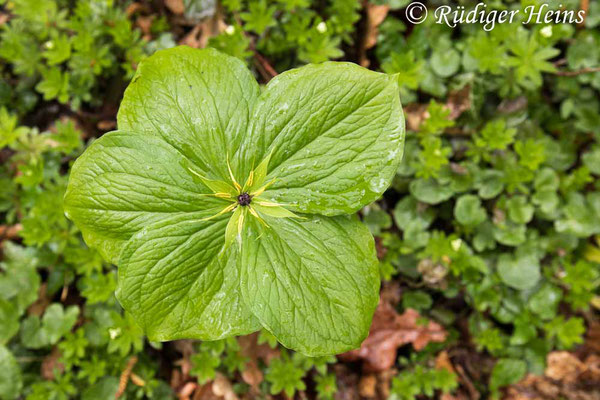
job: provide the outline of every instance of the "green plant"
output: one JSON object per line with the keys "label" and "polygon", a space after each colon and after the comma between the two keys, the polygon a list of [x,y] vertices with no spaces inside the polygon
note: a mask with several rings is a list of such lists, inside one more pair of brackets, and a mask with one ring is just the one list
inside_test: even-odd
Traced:
{"label": "green plant", "polygon": [[74,164],[65,198],[66,215],[79,226],[88,244],[98,248],[105,258],[119,265],[118,299],[154,341],[186,338],[217,339],[256,331],[262,325],[286,346],[310,355],[333,354],[357,347],[366,336],[377,300],[378,274],[373,239],[364,226],[349,216],[378,197],[388,186],[400,160],[403,141],[403,118],[395,79],[348,64],[309,65],[277,76],[260,96],[258,85],[240,61],[212,50],[195,50],[182,47],[160,52],[143,62],[126,92],[118,116],[119,131],[108,133],[92,145]]}
{"label": "green plant", "polygon": [[423,367],[422,365],[418,365],[413,369],[403,371],[393,378],[389,399],[392,400],[412,400],[416,398],[420,395],[431,397],[438,391],[444,393],[448,393],[457,388],[457,378],[455,374],[445,369],[436,369]]}
{"label": "green plant", "polygon": [[112,6],[113,1],[99,1],[93,0],[79,1],[72,4],[64,0],[13,0],[6,3],[6,8],[12,15],[11,21],[1,26],[0,41],[0,60],[12,65],[11,73],[18,77],[21,82],[16,91],[5,99],[0,105],[7,105],[14,100],[19,110],[25,112],[30,110],[41,100],[47,101],[55,99],[76,109],[86,104],[99,105],[100,94],[105,88],[105,82],[116,82],[110,78],[122,76],[128,79],[132,76],[138,63],[149,53],[147,42],[141,38],[140,30],[134,29],[124,9]]}

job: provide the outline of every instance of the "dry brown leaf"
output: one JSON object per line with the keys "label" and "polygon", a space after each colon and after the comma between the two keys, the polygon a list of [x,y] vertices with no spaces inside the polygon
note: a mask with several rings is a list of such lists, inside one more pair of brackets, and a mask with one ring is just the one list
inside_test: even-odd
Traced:
{"label": "dry brown leaf", "polygon": [[187,382],[186,384],[181,387],[177,394],[178,399],[183,400],[189,400],[192,395],[195,391],[198,385],[194,382]]}
{"label": "dry brown leaf", "polygon": [[171,376],[169,384],[172,389],[175,390],[180,387],[183,383],[184,381],[183,376],[180,370],[174,368],[171,372]]}
{"label": "dry brown leaf", "polygon": [[247,362],[245,368],[241,374],[242,378],[247,384],[256,389],[263,380],[263,373],[258,367],[257,361],[255,359],[251,359],[251,360]]}
{"label": "dry brown leaf", "polygon": [[380,293],[380,301],[396,306],[400,302],[401,298],[401,290],[400,285],[398,281],[384,281]]}
{"label": "dry brown leaf", "polygon": [[547,366],[544,375],[554,380],[561,381],[568,383],[576,381],[578,377],[586,368],[583,362],[582,362],[573,354],[566,351],[555,351],[548,354],[547,359]]}
{"label": "dry brown leaf", "polygon": [[470,85],[465,85],[462,89],[449,93],[448,98],[446,104],[446,106],[450,111],[449,119],[453,120],[457,119],[462,113],[470,109],[471,109],[471,89]]}
{"label": "dry brown leaf", "polygon": [[458,397],[456,397],[449,393],[444,393],[440,396],[440,400],[458,400]]}
{"label": "dry brown leaf", "polygon": [[197,386],[196,390],[192,399],[193,400],[217,400],[221,399],[212,391],[212,381],[201,386]]}
{"label": "dry brown leaf", "polygon": [[444,369],[451,373],[456,374],[456,372],[452,363],[449,356],[447,351],[443,350],[437,356],[435,360],[435,368],[439,370]]}
{"label": "dry brown leaf", "polygon": [[[450,112],[448,117],[450,120],[454,120],[472,107],[471,93],[471,89],[470,85],[465,85],[462,89],[449,93],[445,106]],[[412,103],[407,105],[403,108],[404,112],[407,130],[418,131],[422,122],[430,116],[427,110],[429,104]]]}
{"label": "dry brown leaf", "polygon": [[55,370],[62,374],[65,368],[63,363],[59,362],[61,354],[57,347],[54,347],[49,355],[45,356],[42,361],[40,369],[40,373],[43,378],[47,380],[55,380]]}
{"label": "dry brown leaf", "polygon": [[0,242],[4,240],[10,240],[15,239],[18,237],[19,233],[22,229],[22,225],[20,224],[16,224],[14,225],[0,225]]}
{"label": "dry brown leaf", "polygon": [[215,380],[213,382],[212,387],[212,391],[218,396],[224,397],[225,400],[239,400],[233,389],[232,383],[225,376],[221,374],[216,374]]}
{"label": "dry brown leaf", "polygon": [[401,316],[390,304],[380,301],[375,313],[368,338],[363,342],[361,348],[340,355],[341,359],[347,361],[364,360],[363,367],[365,371],[372,372],[383,371],[392,367],[396,360],[396,348],[411,343],[416,351],[422,350],[429,342],[442,342],[446,339],[447,333],[442,326],[432,321],[425,324],[420,322],[421,317],[415,309],[407,309]]}
{"label": "dry brown leaf", "polygon": [[377,41],[378,29],[379,25],[384,21],[389,11],[389,5],[380,5],[368,3],[366,7],[367,25],[365,44],[365,48],[369,49],[375,46]]}
{"label": "dry brown leaf", "polygon": [[151,29],[154,18],[154,16],[141,16],[137,17],[135,22],[137,26],[138,26],[145,36],[146,39],[150,39],[152,34]]}
{"label": "dry brown leaf", "polygon": [[547,359],[547,366],[544,376],[529,375],[516,384],[507,388],[505,400],[517,400],[530,399],[549,400],[559,399],[572,400],[600,400],[600,357],[596,354],[589,355],[583,362],[573,353],[562,351],[556,351],[548,354]]}
{"label": "dry brown leaf", "polygon": [[195,26],[191,31],[182,38],[179,42],[180,45],[186,45],[193,48],[202,48],[201,43],[200,34],[203,29],[203,22]]}
{"label": "dry brown leaf", "polygon": [[336,397],[335,395],[336,400],[358,400],[360,399],[358,387],[359,381],[359,376],[355,370],[342,363],[337,363],[333,365],[333,370],[336,376],[337,388]]}
{"label": "dry brown leaf", "polygon": [[389,369],[381,372],[377,374],[378,381],[377,387],[378,393],[381,399],[388,399],[390,395],[391,380],[396,376],[398,371],[394,368]]}
{"label": "dry brown leaf", "polygon": [[583,380],[590,381],[600,382],[600,356],[596,355],[597,354],[592,354],[587,357],[584,361],[586,369],[582,374],[581,377]]}
{"label": "dry brown leaf", "polygon": [[97,128],[102,131],[107,131],[112,130],[116,128],[116,120],[102,120],[97,123]]}
{"label": "dry brown leaf", "polygon": [[427,115],[427,104],[412,103],[404,107],[404,112],[406,124],[407,129],[413,131],[418,131],[421,124]]}
{"label": "dry brown leaf", "polygon": [[251,360],[261,360],[268,365],[272,359],[280,357],[280,352],[278,348],[273,349],[265,343],[261,344],[257,344],[259,333],[256,332],[249,335],[238,337],[238,342],[240,346],[240,350],[242,355],[249,358]]}
{"label": "dry brown leaf", "polygon": [[136,2],[133,2],[135,3],[132,3],[128,6],[127,7],[125,12],[128,17],[130,17],[137,12],[146,10],[147,8],[146,6],[140,3]]}
{"label": "dry brown leaf", "polygon": [[184,13],[185,9],[184,1],[182,0],[164,0],[164,2],[167,8],[173,13],[177,15],[181,15]]}
{"label": "dry brown leaf", "polygon": [[376,395],[377,377],[373,374],[366,374],[361,377],[359,381],[359,394],[363,397],[370,398],[374,398]]}
{"label": "dry brown leaf", "polygon": [[207,19],[193,27],[191,31],[182,38],[179,42],[179,44],[189,46],[195,48],[205,48],[208,44],[209,39],[217,35],[226,29],[226,25],[223,20],[215,16],[214,18]]}
{"label": "dry brown leaf", "polygon": [[600,353],[600,323],[595,321],[590,323],[587,331],[586,336],[585,346],[589,348],[598,353]]}
{"label": "dry brown leaf", "polygon": [[370,63],[366,55],[367,50],[375,46],[377,42],[378,30],[379,25],[383,22],[389,11],[389,5],[378,5],[367,2],[365,8],[366,19],[364,35],[360,51],[360,64],[364,67],[368,67],[369,63]]}
{"label": "dry brown leaf", "polygon": [[193,342],[192,340],[178,340],[174,342],[174,346],[177,351],[182,354],[182,358],[173,363],[181,368],[180,383],[188,379],[192,364],[190,359],[191,355],[195,352]]}

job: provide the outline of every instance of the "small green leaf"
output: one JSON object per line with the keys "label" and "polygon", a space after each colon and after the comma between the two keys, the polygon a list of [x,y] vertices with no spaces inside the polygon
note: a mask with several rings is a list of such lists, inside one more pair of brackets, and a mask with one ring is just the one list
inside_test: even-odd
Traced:
{"label": "small green leaf", "polygon": [[527,371],[527,365],[525,361],[516,359],[500,359],[494,366],[490,380],[490,388],[492,391],[496,391],[500,388],[517,382],[523,378]]}
{"label": "small green leaf", "polygon": [[531,204],[529,204],[525,196],[515,196],[510,198],[507,202],[508,214],[510,219],[514,222],[518,224],[525,224],[529,222],[533,218],[534,208]]}
{"label": "small green leaf", "polygon": [[87,387],[82,394],[82,400],[109,400],[114,399],[119,389],[119,378],[111,376],[107,376],[102,378],[97,382],[91,386]]}
{"label": "small green leaf", "polygon": [[4,345],[18,332],[19,328],[19,314],[14,304],[5,300],[0,297],[0,345]]}
{"label": "small green leaf", "polygon": [[528,305],[530,310],[538,315],[543,319],[549,319],[555,316],[558,305],[562,297],[562,292],[559,288],[547,283],[540,287],[537,292],[530,297],[528,301]]}
{"label": "small green leaf", "polygon": [[447,200],[454,194],[450,186],[441,184],[435,179],[429,178],[431,179],[416,179],[412,181],[409,186],[410,193],[418,200],[425,203],[434,205]]}
{"label": "small green leaf", "polygon": [[506,254],[502,254],[498,260],[497,269],[500,277],[504,283],[513,288],[520,290],[530,289],[536,285],[540,278],[540,264],[536,257],[532,255],[523,255],[513,256]]}
{"label": "small green leaf", "polygon": [[76,306],[70,306],[64,309],[61,303],[53,303],[46,309],[42,318],[32,315],[27,318],[21,325],[21,339],[26,347],[36,349],[56,344],[63,336],[69,332],[76,322],[79,315],[79,308]]}
{"label": "small green leaf", "polygon": [[290,358],[286,356],[284,357],[275,359],[270,364],[266,372],[266,380],[271,383],[270,393],[275,395],[284,392],[289,398],[293,398],[296,391],[299,390],[305,390],[306,388],[305,384],[302,379],[305,375],[305,371],[297,366],[295,364]]}
{"label": "small green leaf", "polygon": [[454,208],[454,214],[458,222],[467,226],[475,226],[485,221],[487,217],[486,210],[482,207],[480,199],[474,195],[464,195],[459,197]]}
{"label": "small green leaf", "polygon": [[0,398],[8,400],[19,399],[22,386],[22,381],[21,372],[17,363],[13,355],[5,346],[0,344]]}

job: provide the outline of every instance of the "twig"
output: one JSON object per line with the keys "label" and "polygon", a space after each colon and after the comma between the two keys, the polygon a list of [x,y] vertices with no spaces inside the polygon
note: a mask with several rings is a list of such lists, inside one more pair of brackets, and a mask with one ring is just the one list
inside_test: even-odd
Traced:
{"label": "twig", "polygon": [[120,377],[118,390],[115,395],[115,399],[118,399],[125,391],[133,369],[138,360],[137,356],[132,356],[129,360],[127,364]]}
{"label": "twig", "polygon": [[130,378],[132,382],[133,383],[138,386],[142,387],[146,385],[146,382],[140,377],[137,374],[133,373],[132,372]]}
{"label": "twig", "polygon": [[261,54],[256,51],[254,51],[254,56],[257,61],[259,64],[269,76],[267,78],[268,81],[278,75],[278,73],[271,65],[266,58],[264,58]]}
{"label": "twig", "polygon": [[575,76],[583,74],[590,73],[600,72],[600,67],[591,67],[587,68],[584,68],[579,70],[573,71],[560,71],[560,70],[555,72],[555,75],[562,76]]}
{"label": "twig", "polygon": [[60,298],[61,302],[65,302],[66,299],[68,295],[69,287],[67,283],[67,279],[65,274],[65,276]]}
{"label": "twig", "polygon": [[586,18],[588,13],[589,7],[589,0],[581,0],[580,6],[580,10],[584,11],[583,12],[583,18],[582,22],[577,25],[580,27],[581,27],[585,26]]}

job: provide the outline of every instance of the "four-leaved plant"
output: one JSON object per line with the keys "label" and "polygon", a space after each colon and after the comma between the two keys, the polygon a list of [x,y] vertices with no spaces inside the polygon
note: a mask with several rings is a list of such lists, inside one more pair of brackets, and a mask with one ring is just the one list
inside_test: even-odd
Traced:
{"label": "four-leaved plant", "polygon": [[359,346],[366,336],[378,298],[379,276],[372,235],[352,214],[380,196],[389,185],[403,153],[404,123],[396,78],[347,63],[309,65],[280,74],[262,90],[241,61],[211,49],[202,50],[181,47],[161,51],[142,62],[123,98],[118,115],[118,131],[107,133],[93,143],[73,165],[65,200],[65,214],[79,226],[87,243],[119,267],[117,298],[154,341],[190,338],[209,340],[250,333],[264,327],[285,346],[312,356],[339,353]]}

